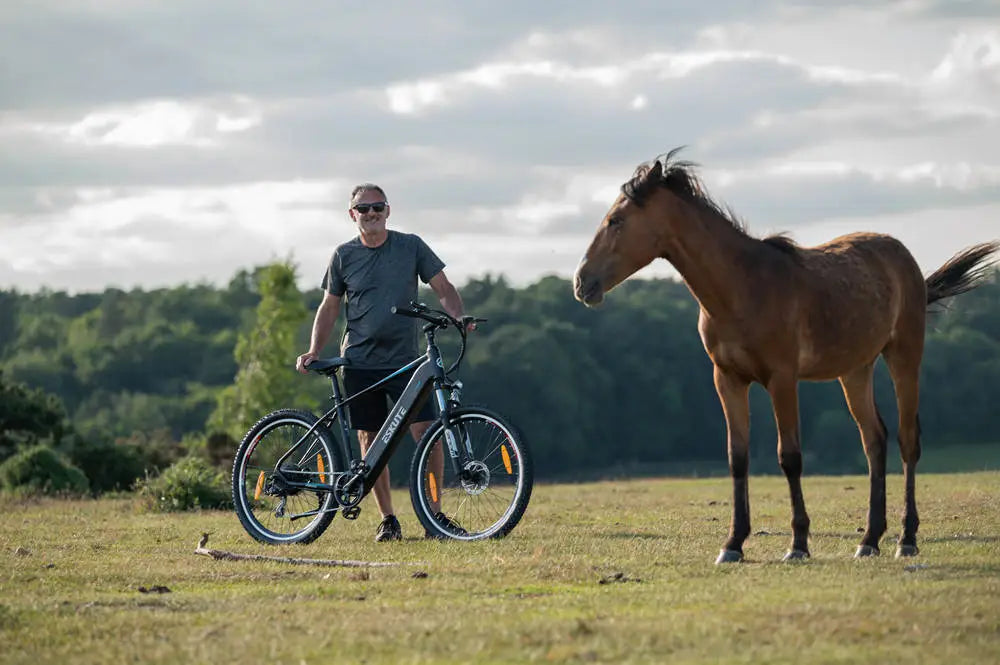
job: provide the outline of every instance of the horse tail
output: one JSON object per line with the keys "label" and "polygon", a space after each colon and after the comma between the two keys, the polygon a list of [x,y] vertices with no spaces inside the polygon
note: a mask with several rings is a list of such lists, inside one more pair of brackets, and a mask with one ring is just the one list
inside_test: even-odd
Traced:
{"label": "horse tail", "polygon": [[975,245],[959,252],[926,279],[928,305],[942,299],[958,295],[976,288],[991,271],[997,259],[993,256],[1000,248],[1000,240]]}

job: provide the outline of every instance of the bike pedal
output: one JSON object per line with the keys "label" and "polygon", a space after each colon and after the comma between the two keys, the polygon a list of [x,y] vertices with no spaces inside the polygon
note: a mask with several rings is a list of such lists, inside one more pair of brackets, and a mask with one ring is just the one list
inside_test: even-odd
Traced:
{"label": "bike pedal", "polygon": [[351,520],[356,520],[360,513],[360,508],[356,506],[348,508],[343,508],[341,511],[342,516],[346,519]]}

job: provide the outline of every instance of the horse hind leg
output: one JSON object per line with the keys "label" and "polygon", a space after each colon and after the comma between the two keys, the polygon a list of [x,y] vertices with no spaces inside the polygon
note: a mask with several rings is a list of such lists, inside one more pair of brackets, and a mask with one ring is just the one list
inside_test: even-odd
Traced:
{"label": "horse hind leg", "polygon": [[905,483],[905,500],[902,524],[903,531],[899,538],[896,553],[896,557],[913,556],[918,554],[916,536],[919,526],[919,521],[915,496],[915,480],[916,466],[921,454],[920,429],[918,412],[919,396],[919,371],[922,352],[922,335],[919,344],[915,344],[908,348],[898,344],[887,347],[883,354],[893,381],[897,400],[899,416],[899,432],[898,436]]}
{"label": "horse hind leg", "polygon": [[858,427],[868,464],[870,487],[870,493],[866,529],[854,557],[876,556],[880,553],[879,542],[886,530],[886,491],[885,486],[887,439],[887,431],[874,399],[873,380],[874,363],[869,363],[839,378],[849,410]]}

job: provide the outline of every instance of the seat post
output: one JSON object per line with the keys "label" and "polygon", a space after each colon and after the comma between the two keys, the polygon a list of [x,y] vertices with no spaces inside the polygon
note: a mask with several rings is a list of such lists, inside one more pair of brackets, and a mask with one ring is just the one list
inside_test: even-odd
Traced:
{"label": "seat post", "polygon": [[335,403],[339,403],[342,399],[342,395],[336,371],[335,371],[329,375],[331,383]]}

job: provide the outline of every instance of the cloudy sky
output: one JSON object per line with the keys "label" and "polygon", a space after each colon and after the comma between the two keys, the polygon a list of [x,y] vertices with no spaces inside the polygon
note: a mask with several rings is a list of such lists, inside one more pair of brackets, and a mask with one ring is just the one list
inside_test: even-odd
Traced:
{"label": "cloudy sky", "polygon": [[[876,230],[900,236],[928,273],[963,246],[1000,237],[1000,3],[995,0],[814,1],[585,1],[273,2],[238,0],[3,0],[0,17],[0,288],[82,291],[228,281],[237,270],[290,256],[298,265],[303,286],[315,286],[334,246],[355,235],[346,213],[349,187],[364,180],[383,184],[393,205],[390,227],[420,234],[447,263],[456,284],[491,272],[522,286],[550,273],[569,277],[603,214],[637,164],[682,144],[713,196],[734,209],[756,235],[783,231],[807,245],[850,230]],[[672,274],[669,265],[659,260],[641,275]]]}

